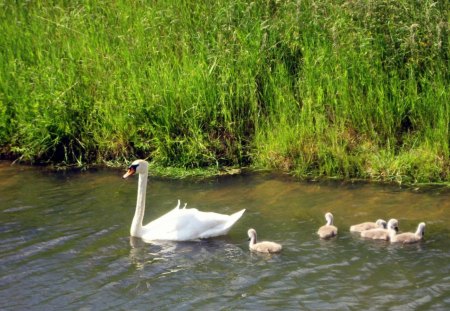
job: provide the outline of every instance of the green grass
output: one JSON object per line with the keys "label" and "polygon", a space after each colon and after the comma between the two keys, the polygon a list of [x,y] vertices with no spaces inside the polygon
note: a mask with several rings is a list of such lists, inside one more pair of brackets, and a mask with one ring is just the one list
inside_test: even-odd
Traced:
{"label": "green grass", "polygon": [[357,178],[400,183],[445,182],[450,181],[449,126],[449,5],[447,1],[364,0],[350,1],[250,1],[232,0],[208,1],[85,1],[24,2],[0,1],[0,152],[2,157],[17,158],[25,162],[73,165],[123,163],[136,157],[149,158],[155,168],[171,167],[176,172],[218,171],[222,168],[248,166],[260,169],[279,169],[303,177]]}

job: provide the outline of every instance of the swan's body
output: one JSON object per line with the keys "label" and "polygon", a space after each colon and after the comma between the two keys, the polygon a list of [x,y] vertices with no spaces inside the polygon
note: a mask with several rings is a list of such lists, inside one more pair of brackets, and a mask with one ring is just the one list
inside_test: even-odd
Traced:
{"label": "swan's body", "polygon": [[202,212],[195,209],[186,208],[186,204],[183,208],[180,208],[180,201],[175,208],[159,218],[143,226],[142,223],[145,211],[145,202],[148,173],[148,163],[143,160],[135,160],[122,178],[126,178],[135,173],[139,173],[139,180],[136,209],[130,230],[130,236],[142,238],[145,241],[160,240],[183,241],[200,239],[213,237],[227,234],[230,229],[239,219],[245,211],[244,209],[231,215],[227,215],[211,212]]}
{"label": "swan's body", "polygon": [[350,228],[350,232],[360,232],[372,229],[381,228],[381,229],[385,229],[387,225],[386,221],[381,219],[379,219],[375,222],[364,222],[356,225],[352,225]]}
{"label": "swan's body", "polygon": [[390,219],[387,224],[387,229],[377,228],[364,231],[361,232],[361,237],[372,239],[381,240],[389,240],[389,236],[390,230],[394,230],[396,233],[398,230],[398,221],[395,219]]}
{"label": "swan's body", "polygon": [[318,234],[320,238],[325,239],[330,238],[336,236],[338,231],[337,227],[333,225],[333,215],[330,213],[326,213],[325,216],[325,218],[327,221],[326,225],[323,226],[318,229],[317,234]]}
{"label": "swan's body", "polygon": [[397,235],[395,230],[390,230],[389,235],[390,233],[390,242],[393,243],[400,243],[407,244],[419,242],[421,239],[422,241],[425,231],[425,223],[423,222],[419,224],[417,229],[415,233],[409,232],[398,234]]}
{"label": "swan's body", "polygon": [[282,246],[281,245],[274,242],[265,241],[259,242],[257,242],[257,235],[255,230],[253,229],[249,229],[248,232],[248,236],[250,241],[249,246],[250,250],[258,252],[267,253],[277,253],[281,251],[282,250]]}

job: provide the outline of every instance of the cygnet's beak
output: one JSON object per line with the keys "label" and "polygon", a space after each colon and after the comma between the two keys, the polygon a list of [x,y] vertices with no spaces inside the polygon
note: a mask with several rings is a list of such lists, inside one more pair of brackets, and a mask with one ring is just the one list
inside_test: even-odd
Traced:
{"label": "cygnet's beak", "polygon": [[126,178],[135,174],[136,170],[133,166],[130,166],[127,171],[123,176],[123,179],[127,179]]}

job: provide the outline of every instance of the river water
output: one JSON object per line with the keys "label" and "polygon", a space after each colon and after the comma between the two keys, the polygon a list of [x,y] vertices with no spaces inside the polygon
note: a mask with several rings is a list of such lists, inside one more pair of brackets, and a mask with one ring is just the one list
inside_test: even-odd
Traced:
{"label": "river water", "polygon": [[[402,189],[396,186],[342,183],[308,183],[270,174],[250,174],[217,178],[202,181],[149,178],[145,222],[160,216],[175,206],[178,199],[201,210],[230,214],[243,208],[248,209],[227,236],[194,242],[161,242],[150,244],[129,237],[129,228],[134,212],[138,177],[122,180],[120,170],[99,170],[83,172],[52,172],[42,169],[0,162],[0,310],[450,310],[450,206],[448,189]],[[398,218],[400,231],[414,231],[420,221],[427,222],[425,240],[417,244],[404,246],[362,239],[348,230],[350,225],[364,221],[374,221],[378,218]],[[260,239],[276,241],[284,245],[283,253],[276,255],[262,255],[249,252],[246,232],[251,227],[255,228]],[[328,211],[332,212],[339,231],[338,237],[327,241],[319,240],[315,232],[325,222],[323,214]]]}

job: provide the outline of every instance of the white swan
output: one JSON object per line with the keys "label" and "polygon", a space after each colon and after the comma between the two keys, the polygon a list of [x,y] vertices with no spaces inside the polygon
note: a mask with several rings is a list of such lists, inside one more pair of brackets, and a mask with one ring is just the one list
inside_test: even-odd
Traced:
{"label": "white swan", "polygon": [[148,174],[148,163],[144,160],[135,160],[129,167],[127,173],[123,175],[124,179],[136,173],[139,173],[139,179],[136,209],[130,230],[130,236],[142,238],[145,241],[160,240],[183,241],[214,237],[227,234],[230,229],[242,215],[246,211],[244,209],[231,215],[225,215],[212,212],[202,212],[192,208],[185,208],[180,209],[180,200],[175,208],[159,218],[143,226],[142,223],[145,211],[145,206],[146,190]]}
{"label": "white swan", "polygon": [[389,232],[390,242],[393,243],[400,243],[407,244],[414,243],[418,242],[423,239],[425,232],[425,224],[426,223],[422,222],[418,225],[418,227],[415,233],[409,232],[399,234],[394,230],[390,230]]}
{"label": "white swan", "polygon": [[317,234],[321,237],[319,238],[325,239],[330,238],[336,236],[338,231],[337,227],[333,225],[333,215],[329,212],[325,214],[325,218],[327,221],[326,225],[322,226],[318,229]]}
{"label": "white swan", "polygon": [[385,229],[387,225],[386,221],[382,219],[379,219],[375,222],[364,222],[359,224],[353,225],[350,228],[350,232],[360,232],[372,229],[378,228]]}
{"label": "white swan", "polygon": [[366,238],[368,238],[378,240],[384,240],[388,241],[389,239],[389,234],[390,230],[398,231],[398,220],[394,219],[390,219],[387,224],[387,229],[377,228],[364,231],[361,232],[361,237]]}
{"label": "white swan", "polygon": [[248,232],[249,242],[250,240],[249,246],[250,250],[258,252],[267,253],[276,253],[281,252],[282,248],[282,246],[281,245],[274,242],[265,241],[259,242],[257,242],[257,237],[256,230],[254,229],[249,229]]}

